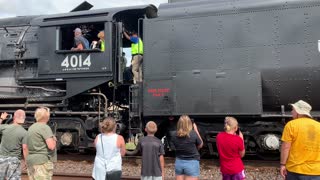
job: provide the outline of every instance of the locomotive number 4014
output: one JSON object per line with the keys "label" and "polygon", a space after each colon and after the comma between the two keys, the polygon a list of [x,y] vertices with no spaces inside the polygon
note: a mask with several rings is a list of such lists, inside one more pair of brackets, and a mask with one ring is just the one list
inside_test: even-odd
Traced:
{"label": "locomotive number 4014", "polygon": [[91,62],[90,55],[87,56],[85,60],[82,59],[82,55],[72,55],[69,59],[69,56],[66,56],[64,60],[62,61],[61,66],[67,68],[71,67],[72,68],[80,68],[85,66],[89,67],[91,66]]}

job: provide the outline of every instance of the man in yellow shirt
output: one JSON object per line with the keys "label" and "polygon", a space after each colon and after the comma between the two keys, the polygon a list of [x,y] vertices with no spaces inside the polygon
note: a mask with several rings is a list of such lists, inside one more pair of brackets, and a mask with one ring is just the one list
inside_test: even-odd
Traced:
{"label": "man in yellow shirt", "polygon": [[307,102],[300,100],[294,104],[290,104],[292,107],[292,115],[293,119],[285,125],[281,140],[282,140],[281,152],[280,169],[280,173],[282,177],[288,180],[309,179],[320,179],[320,123],[312,118],[310,112],[312,108]]}

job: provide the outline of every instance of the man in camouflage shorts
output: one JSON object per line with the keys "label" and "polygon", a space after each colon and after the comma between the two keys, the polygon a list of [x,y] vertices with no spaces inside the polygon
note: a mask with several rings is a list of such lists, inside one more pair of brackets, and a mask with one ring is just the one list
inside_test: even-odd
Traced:
{"label": "man in camouflage shorts", "polygon": [[51,129],[47,124],[49,120],[50,116],[50,112],[49,108],[45,107],[40,107],[36,109],[34,117],[35,117],[36,121],[28,130],[27,137],[27,142],[29,154],[27,158],[28,174],[30,180],[51,180],[53,175],[53,163],[56,159],[56,139]]}
{"label": "man in camouflage shorts", "polygon": [[52,178],[53,174],[53,162],[49,161],[43,164],[38,165],[28,166],[28,175],[30,180],[48,180]]}
{"label": "man in camouflage shorts", "polygon": [[17,110],[14,114],[13,120],[13,124],[1,124],[3,120],[7,118],[7,113],[2,113],[0,119],[0,134],[2,135],[0,147],[0,179],[21,180],[21,165],[20,161],[22,157],[21,151],[22,151],[25,159],[28,153],[26,142],[26,137],[27,131],[21,126],[25,120],[25,112],[22,110]]}

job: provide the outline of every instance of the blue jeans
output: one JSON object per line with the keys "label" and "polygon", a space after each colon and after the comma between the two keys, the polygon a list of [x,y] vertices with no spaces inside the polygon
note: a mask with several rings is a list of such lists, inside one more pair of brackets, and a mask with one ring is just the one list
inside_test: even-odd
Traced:
{"label": "blue jeans", "polygon": [[179,159],[177,158],[175,162],[175,174],[178,175],[184,175],[193,177],[197,177],[200,176],[200,165],[198,160],[185,160]]}
{"label": "blue jeans", "polygon": [[307,175],[295,173],[287,171],[287,173],[286,180],[320,180],[320,175]]}

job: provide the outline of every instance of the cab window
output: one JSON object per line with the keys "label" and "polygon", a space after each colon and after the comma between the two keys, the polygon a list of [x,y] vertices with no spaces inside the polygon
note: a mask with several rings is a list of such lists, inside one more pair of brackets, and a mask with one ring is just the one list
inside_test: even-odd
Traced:
{"label": "cab window", "polygon": [[[91,23],[89,24],[77,24],[62,26],[57,28],[57,50],[60,51],[91,50],[96,50],[100,51],[103,47],[101,40],[104,44],[104,23]],[[82,49],[77,48],[80,47],[82,46]],[[80,46],[78,45],[81,44]]]}

